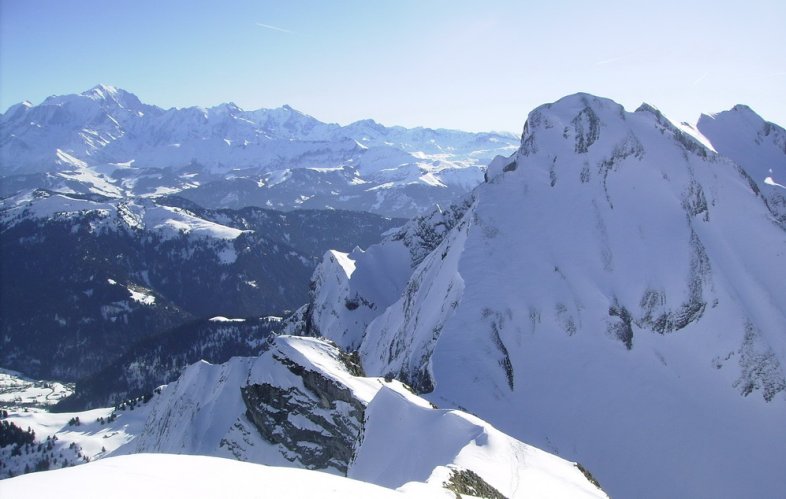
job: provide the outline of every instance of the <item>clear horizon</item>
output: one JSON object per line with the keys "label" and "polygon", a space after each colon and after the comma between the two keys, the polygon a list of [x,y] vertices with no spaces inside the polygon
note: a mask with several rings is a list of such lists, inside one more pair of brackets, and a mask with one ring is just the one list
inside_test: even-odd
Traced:
{"label": "clear horizon", "polygon": [[671,120],[695,122],[700,114],[723,111],[737,104],[746,104],[767,120],[786,126],[786,54],[786,32],[781,25],[786,16],[786,3],[773,0],[753,0],[742,5],[732,1],[667,1],[641,6],[615,0],[588,4],[563,0],[546,3],[495,1],[481,5],[462,1],[339,2],[295,1],[285,6],[272,2],[245,0],[217,6],[196,5],[180,0],[108,4],[91,0],[71,2],[0,0],[0,110],[28,99],[36,105],[50,95],[80,93],[102,82],[130,91],[146,103],[164,107],[212,106],[231,101],[244,109],[273,108],[287,104],[322,121],[344,124],[367,118],[392,125],[519,133],[528,113],[537,106],[580,91],[614,99],[631,111],[644,101],[662,110]]}

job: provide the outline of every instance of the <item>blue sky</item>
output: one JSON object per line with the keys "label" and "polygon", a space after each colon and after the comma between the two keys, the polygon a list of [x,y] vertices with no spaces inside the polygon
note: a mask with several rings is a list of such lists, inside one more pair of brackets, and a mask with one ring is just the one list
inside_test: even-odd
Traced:
{"label": "blue sky", "polygon": [[165,107],[208,106],[231,101],[246,109],[290,105],[324,121],[344,123],[369,117],[388,125],[445,127],[472,130],[506,130],[519,133],[530,109],[580,90],[611,98],[632,109],[645,100],[676,120],[696,121],[699,113],[721,111],[741,102],[749,105],[766,119],[786,126],[786,4],[783,0],[710,1],[672,0],[646,1],[461,1],[425,0],[325,1],[252,1],[198,2],[178,0],[57,1],[0,0],[0,110],[26,99],[39,104],[47,95],[83,92],[97,83],[109,83],[133,92],[145,102]]}

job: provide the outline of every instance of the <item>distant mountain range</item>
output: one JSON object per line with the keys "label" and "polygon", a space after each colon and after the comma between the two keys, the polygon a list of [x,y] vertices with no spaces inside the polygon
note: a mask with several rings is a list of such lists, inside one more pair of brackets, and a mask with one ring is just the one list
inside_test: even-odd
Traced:
{"label": "distant mountain range", "polygon": [[208,108],[164,109],[143,103],[132,93],[102,84],[80,94],[50,97],[37,106],[27,102],[12,106],[0,118],[0,154],[1,196],[8,196],[27,189],[44,188],[61,193],[98,194],[109,197],[148,196],[177,193],[208,208],[237,208],[255,206],[286,210],[301,208],[323,209],[328,208],[367,211],[389,216],[408,217],[428,211],[437,203],[444,206],[481,182],[486,164],[496,155],[514,152],[518,139],[507,133],[473,133],[442,129],[386,127],[368,119],[345,126],[325,123],[289,107],[245,111],[230,103]]}

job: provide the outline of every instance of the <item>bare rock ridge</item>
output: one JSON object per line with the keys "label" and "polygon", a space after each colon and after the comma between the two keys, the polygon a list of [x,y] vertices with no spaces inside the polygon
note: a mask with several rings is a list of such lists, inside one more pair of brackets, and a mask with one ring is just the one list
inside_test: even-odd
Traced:
{"label": "bare rock ridge", "polygon": [[[321,469],[334,468],[345,475],[354,453],[355,444],[359,441],[365,413],[365,405],[354,397],[350,389],[317,372],[280,357],[273,357],[302,380],[304,390],[294,387],[284,389],[268,383],[252,384],[241,387],[241,393],[247,410],[246,414],[265,438],[272,443],[277,444],[287,451],[285,455],[289,459],[296,460],[308,469]],[[299,415],[308,422],[303,428],[290,420],[292,414]]]}

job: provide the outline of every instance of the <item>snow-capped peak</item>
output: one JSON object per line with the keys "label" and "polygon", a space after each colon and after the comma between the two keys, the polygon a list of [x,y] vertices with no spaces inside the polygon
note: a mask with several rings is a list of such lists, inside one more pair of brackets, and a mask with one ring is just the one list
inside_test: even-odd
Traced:
{"label": "snow-capped peak", "polygon": [[145,107],[141,102],[136,95],[114,86],[105,84],[99,84],[88,90],[82,93],[81,95],[102,104],[111,106],[115,105],[123,109],[136,113],[143,113]]}
{"label": "snow-capped peak", "polygon": [[765,120],[746,105],[738,104],[730,110],[708,115],[701,115],[696,127],[712,144],[719,153],[732,159],[743,168],[767,200],[768,206],[780,223],[786,226],[786,197],[781,186],[786,185],[786,129]]}
{"label": "snow-capped peak", "polygon": [[[785,237],[746,171],[727,158],[713,135],[700,128],[721,155],[702,145],[699,134],[671,122],[651,105],[630,113],[614,101],[578,93],[530,112],[518,153],[490,164],[487,182],[475,189],[472,204],[444,237],[433,237],[425,219],[411,222],[411,228],[432,236],[428,255],[416,262],[396,301],[379,300],[359,286],[368,275],[383,275],[384,263],[365,257],[395,246],[389,240],[356,256],[356,271],[329,296],[316,286],[312,327],[343,344],[357,345],[367,374],[399,376],[439,405],[462,406],[514,435],[586,463],[612,494],[629,497],[772,495],[786,485],[776,465],[786,459],[786,436],[782,423],[786,407],[785,289],[771,269],[784,267]],[[772,149],[772,169],[784,164],[779,127],[768,125],[739,140],[756,150]],[[737,428],[734,438],[762,458],[750,466],[724,428]],[[341,309],[349,301],[362,304],[348,313]],[[670,478],[651,483],[642,473]],[[361,297],[379,308],[363,307]],[[712,474],[712,483],[698,476]],[[368,324],[358,335],[357,324]]]}
{"label": "snow-capped peak", "polygon": [[120,92],[117,87],[111,85],[103,84],[99,84],[81,94],[95,99],[102,99],[113,98],[117,96]]}

